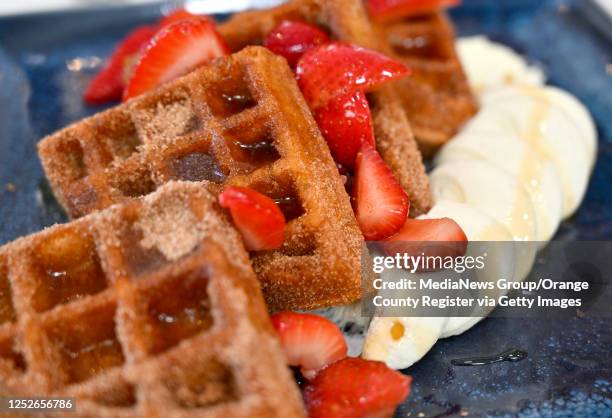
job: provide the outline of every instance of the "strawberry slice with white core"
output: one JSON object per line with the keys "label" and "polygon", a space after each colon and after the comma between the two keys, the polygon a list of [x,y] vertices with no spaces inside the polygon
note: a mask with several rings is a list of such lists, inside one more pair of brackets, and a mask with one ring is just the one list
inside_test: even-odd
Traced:
{"label": "strawberry slice with white core", "polygon": [[405,223],[398,233],[386,240],[383,246],[385,250],[389,255],[401,254],[407,254],[414,256],[424,254],[428,256],[451,257],[463,256],[466,253],[468,241],[465,233],[459,225],[453,220],[449,218],[441,218],[439,219],[407,219]]}
{"label": "strawberry slice with white core", "polygon": [[297,80],[304,96],[313,110],[326,104],[333,98],[357,91],[368,91],[386,83],[409,75],[410,69],[406,66],[378,52],[343,42],[332,42],[308,50],[299,61],[296,70]]}
{"label": "strawberry slice with white core", "polygon": [[324,44],[329,41],[327,34],[317,27],[302,22],[294,21],[283,21],[270,32],[264,41],[264,45],[274,53],[285,57],[292,68],[296,65],[300,57],[307,51],[318,45]]}
{"label": "strawberry slice with white core", "polygon": [[124,100],[129,99],[185,74],[216,57],[223,56],[230,53],[228,46],[216,30],[214,23],[209,18],[193,19],[183,20],[165,27],[158,32],[149,43],[135,68],[132,76],[124,93]]}
{"label": "strawberry slice with white core", "polygon": [[269,250],[281,247],[284,241],[284,235],[286,223],[283,213],[272,199],[252,189],[232,186],[227,188],[220,194],[218,199],[221,206],[229,210],[235,225],[242,235],[246,249],[252,251]]}
{"label": "strawberry slice with white core", "polygon": [[301,367],[302,374],[308,379],[313,378],[319,370],[332,363],[346,357],[348,349],[343,335],[336,324],[325,318],[314,314],[287,312],[281,312],[271,315],[272,322],[277,332],[289,365]]}
{"label": "strawberry slice with white core", "polygon": [[408,197],[391,171],[373,146],[368,143],[364,143],[356,158],[356,170],[352,194],[356,219],[366,240],[372,241],[385,239],[399,231],[406,221],[409,205]]}
{"label": "strawberry slice with white core", "polygon": [[366,95],[360,91],[330,100],[327,105],[316,110],[315,115],[318,125],[325,139],[336,162],[348,168],[353,168],[357,154],[363,143],[375,145],[371,114]]}
{"label": "strawberry slice with white core", "polygon": [[375,20],[380,21],[396,20],[403,18],[433,13],[444,8],[458,5],[462,2],[459,0],[367,0],[367,7],[370,14]]}

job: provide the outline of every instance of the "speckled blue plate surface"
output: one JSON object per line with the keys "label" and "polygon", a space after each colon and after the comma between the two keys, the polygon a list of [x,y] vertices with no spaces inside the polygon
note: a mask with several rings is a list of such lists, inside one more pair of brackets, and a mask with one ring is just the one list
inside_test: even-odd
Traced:
{"label": "speckled blue plate surface", "polygon": [[[397,417],[504,416],[539,417],[612,417],[612,318],[579,318],[550,321],[546,320],[489,318],[459,337],[440,341],[421,362],[406,371],[415,378],[411,398],[398,410]],[[112,49],[117,40],[136,24],[152,21],[159,15],[159,9],[147,7],[106,11],[61,13],[0,20],[0,244],[65,219],[54,203],[44,182],[35,147],[38,138],[100,109],[83,106],[81,93],[93,70]],[[600,150],[597,163],[585,201],[575,217],[563,225],[556,240],[610,240],[612,236],[612,47],[577,11],[575,2],[512,0],[465,0],[465,6],[452,12],[460,34],[486,33],[494,39],[509,44],[544,67],[551,83],[570,90],[588,105],[597,122],[600,134]],[[530,354],[523,362],[464,368],[451,366],[450,359],[469,355],[492,354],[510,347],[520,347]]]}

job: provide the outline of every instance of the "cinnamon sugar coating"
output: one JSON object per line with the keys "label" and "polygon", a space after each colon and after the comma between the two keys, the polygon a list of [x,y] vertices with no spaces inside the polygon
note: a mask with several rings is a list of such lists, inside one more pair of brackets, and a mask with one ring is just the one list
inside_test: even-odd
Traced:
{"label": "cinnamon sugar coating", "polygon": [[[270,322],[258,283],[238,234],[216,202],[216,198],[202,184],[171,182],[145,198],[130,201],[66,224],[55,226],[0,247],[0,396],[74,397],[76,409],[68,415],[80,417],[165,417],[305,418],[302,401]],[[167,232],[176,228],[183,241],[164,242]]]}
{"label": "cinnamon sugar coating", "polygon": [[[170,180],[210,181],[209,189],[219,192],[225,184],[249,187],[276,200],[288,221],[284,245],[279,250],[251,253],[252,261],[270,310],[309,309],[349,303],[359,299],[362,293],[360,266],[363,238],[354,217],[348,196],[329,151],[284,59],[261,47],[250,47],[228,57],[220,58],[188,75],[121,105],[70,126],[42,140],[39,145],[39,153],[47,176],[59,201],[73,218],[149,193]],[[188,242],[174,234],[186,230],[185,225],[173,231],[160,231],[158,222],[142,225],[161,239],[146,240],[145,245],[158,245],[170,256]],[[164,208],[162,226],[177,216],[171,208]]]}

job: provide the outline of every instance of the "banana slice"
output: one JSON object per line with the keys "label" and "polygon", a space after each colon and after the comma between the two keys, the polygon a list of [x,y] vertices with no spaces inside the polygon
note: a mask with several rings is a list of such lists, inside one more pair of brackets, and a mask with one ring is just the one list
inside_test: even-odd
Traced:
{"label": "banana slice", "polygon": [[521,87],[494,89],[484,94],[482,99],[483,104],[492,103],[504,97],[520,95],[526,95],[550,102],[551,106],[553,106],[564,113],[566,118],[574,123],[581,133],[578,137],[584,146],[588,154],[589,166],[591,170],[596,159],[597,147],[597,132],[595,124],[588,110],[579,100],[569,93],[559,88],[551,86],[533,87],[528,87]]}
{"label": "banana slice", "polygon": [[390,368],[397,369],[407,368],[422,358],[436,342],[447,319],[443,317],[374,317],[368,330],[363,349],[362,358],[385,362]]}
{"label": "banana slice", "polygon": [[557,106],[551,105],[550,101],[523,94],[509,95],[503,94],[487,103],[475,118],[464,129],[463,134],[500,135],[514,134],[521,137],[533,149],[552,162],[556,167],[563,189],[563,217],[570,217],[579,206],[585,194],[590,170],[587,151],[581,139],[582,134],[575,124]]}
{"label": "banana slice", "polygon": [[569,93],[556,87],[551,86],[547,86],[543,89],[545,94],[550,100],[563,109],[566,113],[577,125],[582,132],[590,162],[591,170],[596,160],[597,148],[597,130],[594,121],[586,107],[575,97]]}
{"label": "banana slice", "polygon": [[539,68],[528,65],[525,59],[507,46],[493,42],[484,36],[473,36],[459,39],[456,44],[457,51],[472,87],[478,93],[494,87],[517,84],[542,85],[545,80],[544,74]]}
{"label": "banana slice", "polygon": [[490,216],[474,207],[459,202],[442,200],[437,202],[431,210],[426,214],[419,216],[418,219],[437,219],[447,217],[453,219],[462,228],[466,235],[469,242],[478,241],[512,241],[513,238],[507,227]]}
{"label": "banana slice", "polygon": [[[456,221],[465,232],[469,242],[467,255],[477,256],[487,253],[485,267],[481,270],[473,270],[476,279],[483,281],[495,281],[502,277],[514,277],[514,267],[517,260],[517,253],[510,232],[504,225],[482,212],[470,206],[460,203],[448,201],[440,201],[425,215],[420,216],[419,219],[431,219],[447,217]],[[440,339],[461,334],[486,317],[487,311],[482,316],[460,317],[449,317],[440,334]],[[492,297],[500,296],[494,291],[486,294]],[[486,292],[482,291],[477,297],[483,297]]]}
{"label": "banana slice", "polygon": [[445,163],[436,167],[430,175],[430,182],[435,203],[448,200],[467,204],[485,213],[507,227],[510,233],[515,241],[522,241],[521,245],[517,246],[518,256],[516,262],[514,280],[523,280],[530,271],[534,261],[536,249],[536,245],[529,245],[529,241],[534,241],[537,236],[537,228],[535,210],[528,192],[514,178],[492,164],[477,160],[469,161],[456,161]]}
{"label": "banana slice", "polygon": [[511,175],[523,185],[530,195],[536,212],[537,228],[537,240],[540,241],[540,246],[544,246],[552,237],[560,224],[562,216],[563,192],[560,180],[554,165],[534,151],[516,135],[508,134],[481,134],[468,132],[459,135],[447,144],[438,154],[436,158],[436,164],[440,165],[450,161],[471,160],[482,160],[487,161],[499,167]]}

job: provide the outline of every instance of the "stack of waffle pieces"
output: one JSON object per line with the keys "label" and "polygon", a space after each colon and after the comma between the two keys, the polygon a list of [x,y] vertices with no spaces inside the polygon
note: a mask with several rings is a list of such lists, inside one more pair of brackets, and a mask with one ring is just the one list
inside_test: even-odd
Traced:
{"label": "stack of waffle pieces", "polygon": [[216,185],[217,191],[226,185],[249,187],[275,199],[288,221],[283,247],[278,250],[252,253],[252,261],[270,310],[309,309],[353,302],[362,295],[361,262],[363,239],[353,214],[347,193],[326,145],[295,82],[294,75],[283,59],[260,47],[249,47],[231,56],[222,58],[186,76],[119,106],[79,122],[43,140],[39,145],[39,153],[48,178],[59,201],[73,218],[152,192],[161,185],[172,180],[209,181]]}
{"label": "stack of waffle pieces", "polygon": [[[306,22],[317,26],[327,31],[333,39],[349,42],[374,50],[383,50],[360,1],[356,0],[291,0],[285,4],[271,9],[249,11],[235,14],[226,22],[219,26],[220,32],[232,50],[237,51],[249,45],[259,45],[276,25],[285,20],[294,20]],[[372,112],[377,149],[405,190],[411,202],[411,214],[415,215],[426,212],[431,208],[432,201],[428,180],[418,147],[404,111],[400,97],[396,94],[394,86],[385,86],[369,94],[368,99]]]}
{"label": "stack of waffle pieces", "polygon": [[145,198],[134,200],[18,240],[0,248],[0,395],[40,397],[73,397],[76,410],[63,415],[89,417],[304,417],[300,394],[287,367],[258,288],[258,284],[239,236],[204,184],[171,182]]}

